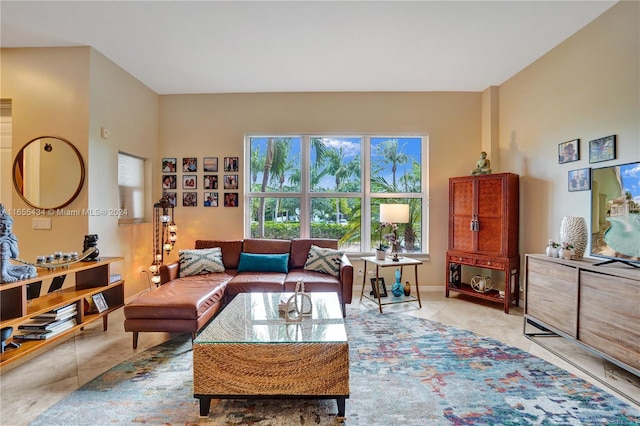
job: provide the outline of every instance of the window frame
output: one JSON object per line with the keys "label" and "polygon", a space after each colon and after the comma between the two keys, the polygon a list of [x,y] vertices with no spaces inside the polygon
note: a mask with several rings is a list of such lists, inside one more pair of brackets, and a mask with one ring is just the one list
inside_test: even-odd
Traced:
{"label": "window frame", "polygon": [[[367,251],[366,247],[373,247],[376,242],[371,240],[372,228],[372,223],[371,210],[371,199],[379,199],[416,198],[422,200],[420,236],[421,252],[406,253],[407,257],[423,258],[429,255],[429,228],[428,224],[429,212],[429,134],[387,133],[383,134],[369,133],[348,134],[340,133],[277,133],[271,134],[265,133],[245,134],[245,154],[244,181],[249,183],[244,186],[244,205],[249,207],[251,198],[300,198],[300,238],[310,238],[311,222],[311,199],[316,198],[361,198],[361,226],[360,251],[354,252],[350,250],[349,255],[370,255],[373,251]],[[420,158],[421,166],[421,191],[412,193],[379,193],[371,191],[371,142],[372,138],[419,138],[421,142]],[[311,192],[310,184],[311,156],[311,138],[354,138],[358,136],[361,140],[360,150],[361,166],[361,187],[359,192]],[[251,142],[252,138],[301,138],[300,157],[301,165],[300,192],[251,192]],[[244,238],[251,238],[251,208],[246,208],[244,212]]]}

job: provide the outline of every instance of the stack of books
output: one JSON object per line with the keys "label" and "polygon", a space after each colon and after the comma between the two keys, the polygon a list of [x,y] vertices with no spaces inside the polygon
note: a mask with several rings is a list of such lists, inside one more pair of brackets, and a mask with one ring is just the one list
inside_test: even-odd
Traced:
{"label": "stack of books", "polygon": [[27,322],[18,326],[18,332],[14,337],[24,340],[44,340],[55,336],[73,327],[77,324],[76,317],[77,313],[76,304],[74,303],[50,311],[40,315],[33,317]]}

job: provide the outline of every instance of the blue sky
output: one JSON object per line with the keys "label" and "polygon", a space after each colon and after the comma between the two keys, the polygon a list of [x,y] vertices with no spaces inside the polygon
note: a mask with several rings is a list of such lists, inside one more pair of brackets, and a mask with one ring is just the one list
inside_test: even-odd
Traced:
{"label": "blue sky", "polygon": [[620,166],[620,171],[623,187],[625,192],[627,191],[631,193],[635,202],[640,202],[640,162],[636,163],[628,164]]}

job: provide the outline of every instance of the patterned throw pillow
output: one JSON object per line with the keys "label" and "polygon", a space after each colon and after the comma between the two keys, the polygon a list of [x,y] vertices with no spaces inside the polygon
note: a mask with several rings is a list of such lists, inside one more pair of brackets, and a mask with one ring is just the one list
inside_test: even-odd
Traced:
{"label": "patterned throw pillow", "polygon": [[225,268],[222,259],[222,253],[220,247],[214,247],[216,248],[191,250],[179,250],[180,277],[184,277],[215,272],[224,272]]}
{"label": "patterned throw pillow", "polygon": [[326,248],[322,248],[312,244],[303,269],[317,272],[326,273],[334,276],[339,277],[340,267],[340,261],[345,251]]}

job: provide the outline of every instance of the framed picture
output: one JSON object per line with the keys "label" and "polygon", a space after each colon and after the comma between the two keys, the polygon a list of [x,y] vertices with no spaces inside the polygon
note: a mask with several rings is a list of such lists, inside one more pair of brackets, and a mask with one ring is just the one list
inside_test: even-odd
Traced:
{"label": "framed picture", "polygon": [[569,192],[591,190],[591,175],[590,177],[591,169],[589,168],[581,168],[583,169],[570,170],[568,173],[568,188]]}
{"label": "framed picture", "polygon": [[197,176],[195,175],[183,175],[182,180],[182,189],[197,189]]}
{"label": "framed picture", "polygon": [[183,192],[183,201],[182,205],[185,207],[193,207],[197,206],[197,193],[195,192]]}
{"label": "framed picture", "polygon": [[193,157],[186,157],[184,158],[183,159],[183,167],[182,171],[185,172],[196,172],[197,170],[197,158]]}
{"label": "framed picture", "polygon": [[106,302],[102,293],[99,293],[91,296],[99,313],[106,311],[108,308],[108,306]]}
{"label": "framed picture", "polygon": [[225,175],[224,178],[224,189],[238,189],[238,175]]}
{"label": "framed picture", "polygon": [[177,205],[177,193],[175,192],[165,192],[164,194],[169,202],[173,207],[176,207]]}
{"label": "framed picture", "polygon": [[218,207],[218,193],[216,192],[205,192],[204,195],[204,201],[203,203],[204,207]]}
{"label": "framed picture", "polygon": [[606,137],[589,141],[589,163],[595,163],[605,161],[612,160],[616,158],[616,135],[612,135]]}
{"label": "framed picture", "polygon": [[239,166],[238,157],[224,157],[224,171],[227,172],[235,172],[239,171]]}
{"label": "framed picture", "polygon": [[203,171],[206,172],[218,172],[218,157],[204,157],[203,160]]}
{"label": "framed picture", "polygon": [[162,189],[176,189],[177,185],[177,182],[176,175],[162,175]]}
{"label": "framed picture", "polygon": [[162,158],[162,172],[165,173],[176,173],[177,162],[177,158]]}
{"label": "framed picture", "polygon": [[575,161],[579,160],[579,139],[569,141],[565,142],[559,144],[558,149],[558,162],[561,164]]}
{"label": "framed picture", "polygon": [[238,193],[224,193],[224,206],[227,207],[238,207]]}
{"label": "framed picture", "polygon": [[216,175],[204,175],[203,180],[203,189],[218,189],[218,176]]}
{"label": "framed picture", "polygon": [[[380,297],[387,297],[387,292],[385,282],[383,277],[379,277],[378,279],[378,283],[380,290]],[[369,294],[376,298],[378,297],[377,293],[376,278],[371,278],[370,280],[371,282],[372,290]]]}

